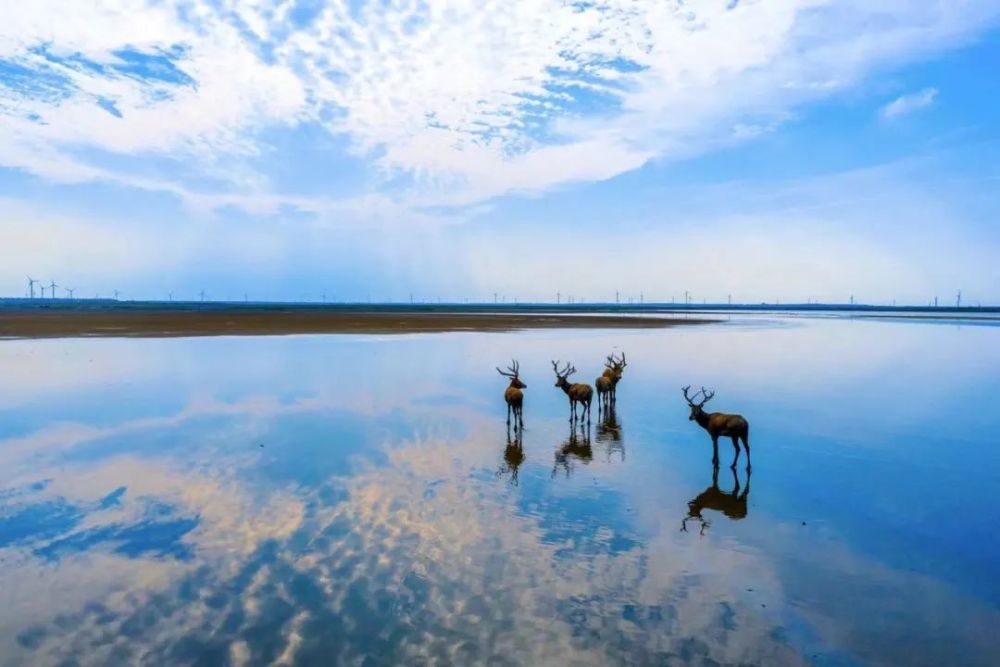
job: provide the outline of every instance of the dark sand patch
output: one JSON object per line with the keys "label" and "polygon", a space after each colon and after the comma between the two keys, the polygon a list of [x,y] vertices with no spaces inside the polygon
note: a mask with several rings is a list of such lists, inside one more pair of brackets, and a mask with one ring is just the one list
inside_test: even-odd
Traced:
{"label": "dark sand patch", "polygon": [[393,334],[466,331],[500,332],[528,329],[568,328],[620,328],[645,329],[710,323],[718,320],[692,317],[644,317],[608,314],[577,315],[560,313],[534,313],[528,314],[476,312],[428,312],[303,309],[245,309],[183,310],[179,309],[63,310],[24,309],[0,311],[0,338],[111,337],[171,337],[192,336],[313,334],[326,333]]}

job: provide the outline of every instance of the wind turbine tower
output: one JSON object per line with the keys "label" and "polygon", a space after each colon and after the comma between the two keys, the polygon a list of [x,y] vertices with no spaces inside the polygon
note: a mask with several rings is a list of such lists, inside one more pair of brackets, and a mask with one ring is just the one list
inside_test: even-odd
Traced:
{"label": "wind turbine tower", "polygon": [[68,295],[69,300],[73,300],[74,296],[75,288],[70,288],[64,287],[64,289]]}
{"label": "wind turbine tower", "polygon": [[28,276],[27,277],[29,284],[29,292],[30,298],[34,299],[35,297],[34,287],[36,283],[40,282]]}
{"label": "wind turbine tower", "polygon": [[55,289],[58,285],[52,281],[51,280],[50,289],[51,298],[55,299],[56,297],[56,293]]}

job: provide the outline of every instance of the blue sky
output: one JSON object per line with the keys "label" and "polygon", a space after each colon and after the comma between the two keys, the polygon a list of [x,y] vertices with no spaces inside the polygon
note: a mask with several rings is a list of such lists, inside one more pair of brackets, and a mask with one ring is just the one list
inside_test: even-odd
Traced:
{"label": "blue sky", "polygon": [[757,0],[446,3],[295,0],[98,0],[86,3],[39,0],[0,8],[0,294],[23,295],[27,275],[75,288],[79,297],[121,290],[125,298],[194,297],[203,288],[211,298],[373,300],[492,300],[494,292],[522,300],[552,300],[557,292],[584,300],[612,300],[615,293],[668,301],[689,290],[696,300],[819,300],[924,303],[962,289],[966,302],[1000,303],[1000,186],[998,84],[1000,0],[912,1]]}

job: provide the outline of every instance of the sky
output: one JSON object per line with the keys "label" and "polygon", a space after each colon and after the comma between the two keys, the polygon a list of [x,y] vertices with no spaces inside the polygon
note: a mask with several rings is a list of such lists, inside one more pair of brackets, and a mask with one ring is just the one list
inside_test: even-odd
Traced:
{"label": "sky", "polygon": [[74,289],[75,297],[176,298],[360,301],[546,301],[681,300],[687,290],[693,301],[804,301],[926,304],[931,301],[1000,304],[1000,0],[541,0],[520,2],[444,0],[37,0],[0,5],[0,296],[24,296],[28,276]]}

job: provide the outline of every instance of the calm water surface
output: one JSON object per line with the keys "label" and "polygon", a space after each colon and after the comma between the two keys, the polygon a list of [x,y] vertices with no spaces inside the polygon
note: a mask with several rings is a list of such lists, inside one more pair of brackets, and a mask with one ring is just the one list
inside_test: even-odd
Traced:
{"label": "calm water surface", "polygon": [[[0,664],[343,664],[568,665],[651,664],[1000,664],[1000,326],[758,318],[711,326],[640,332],[583,331],[376,337],[328,336],[146,340],[0,341]],[[593,423],[589,439],[570,430],[566,397],[555,388],[550,359],[571,360],[590,383],[613,350],[625,350],[629,358],[614,424]],[[719,443],[723,465],[714,486],[709,437],[691,421],[679,387],[687,384],[716,388],[711,409],[743,413],[750,421],[754,469],[730,471],[731,445]],[[527,385],[522,449],[505,433],[502,379],[493,368],[517,356]]]}

